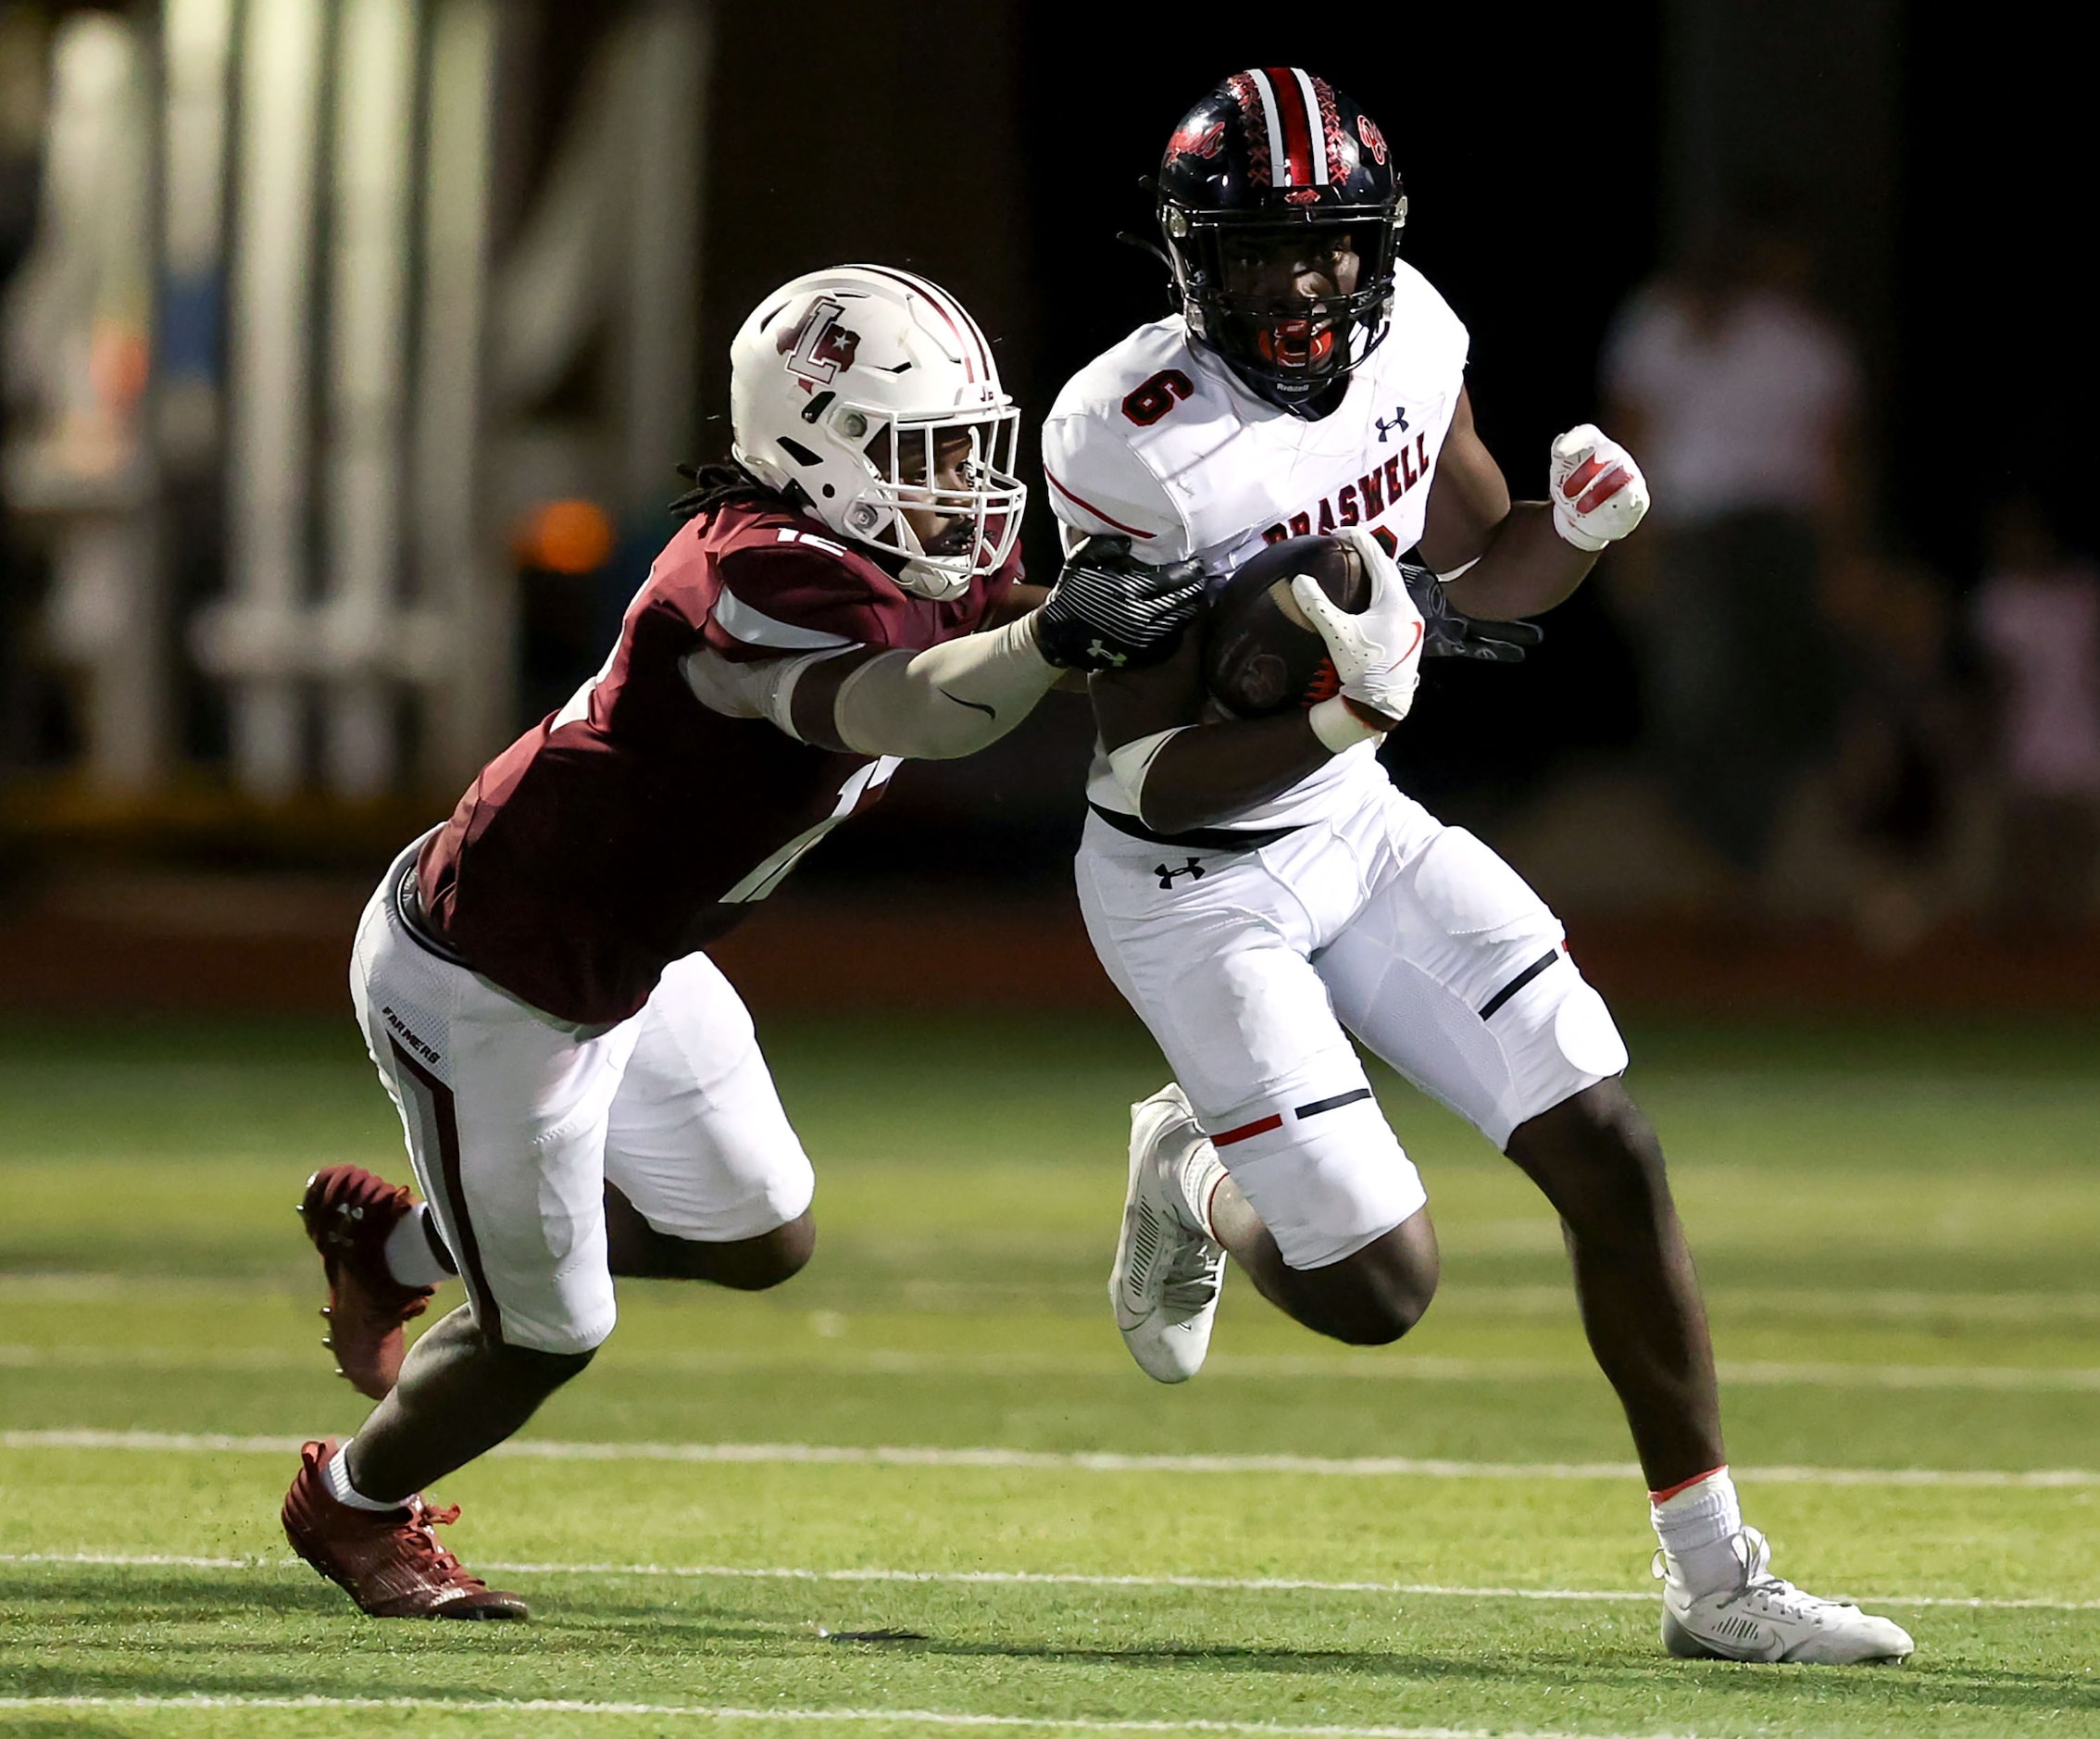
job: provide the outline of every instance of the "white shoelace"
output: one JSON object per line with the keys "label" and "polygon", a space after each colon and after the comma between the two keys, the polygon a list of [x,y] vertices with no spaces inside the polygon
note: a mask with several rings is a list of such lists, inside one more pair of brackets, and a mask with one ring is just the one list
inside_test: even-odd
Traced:
{"label": "white shoelace", "polygon": [[[1820,1608],[1852,1608],[1853,1602],[1836,1601],[1811,1595],[1769,1570],[1769,1546],[1762,1534],[1747,1527],[1738,1538],[1745,1540],[1748,1549],[1742,1584],[1720,1598],[1722,1607],[1740,1606],[1759,1616],[1784,1620],[1821,1622]],[[1652,1572],[1658,1580],[1668,1576],[1666,1554],[1657,1549],[1652,1564]]]}
{"label": "white shoelace", "polygon": [[1169,1257],[1161,1283],[1162,1303],[1179,1313],[1192,1315],[1209,1306],[1219,1295],[1223,1255],[1222,1249],[1199,1234],[1182,1231],[1185,1241]]}

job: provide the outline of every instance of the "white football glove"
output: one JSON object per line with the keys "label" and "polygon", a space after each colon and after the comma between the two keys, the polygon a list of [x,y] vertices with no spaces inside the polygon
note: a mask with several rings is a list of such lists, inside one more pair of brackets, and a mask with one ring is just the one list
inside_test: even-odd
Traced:
{"label": "white football glove", "polygon": [[1593,425],[1582,424],[1558,436],[1551,447],[1550,488],[1554,522],[1559,536],[1579,549],[1594,553],[1631,532],[1647,511],[1650,497],[1644,477],[1630,453]]}
{"label": "white football glove", "polygon": [[1355,548],[1371,582],[1369,603],[1360,614],[1342,610],[1311,576],[1298,575],[1291,580],[1291,594],[1325,643],[1337,672],[1341,694],[1396,722],[1406,715],[1414,699],[1425,639],[1424,619],[1409,594],[1399,569],[1367,527],[1344,529],[1338,535]]}

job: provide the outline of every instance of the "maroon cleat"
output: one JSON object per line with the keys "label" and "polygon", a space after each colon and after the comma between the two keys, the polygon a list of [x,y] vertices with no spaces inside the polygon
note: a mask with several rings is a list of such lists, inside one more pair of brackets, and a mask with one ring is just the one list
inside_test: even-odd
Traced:
{"label": "maroon cleat", "polygon": [[341,1586],[362,1610],[372,1617],[475,1620],[520,1620],[530,1617],[528,1606],[514,1594],[491,1589],[437,1541],[434,1529],[457,1520],[458,1507],[434,1511],[417,1495],[393,1512],[368,1511],[340,1503],[328,1489],[324,1470],[337,1445],[331,1440],[304,1444],[301,1467],[284,1500],[281,1520],[294,1550],[319,1574]]}
{"label": "maroon cleat", "polygon": [[409,1192],[356,1165],[342,1164],[322,1169],[309,1179],[299,1210],[306,1233],[322,1257],[330,1298],[321,1313],[330,1325],[323,1343],[334,1352],[340,1373],[360,1393],[374,1400],[382,1399],[394,1389],[406,1353],[404,1324],[424,1312],[435,1288],[407,1286],[394,1280],[385,1263],[385,1245],[390,1233],[415,1205]]}

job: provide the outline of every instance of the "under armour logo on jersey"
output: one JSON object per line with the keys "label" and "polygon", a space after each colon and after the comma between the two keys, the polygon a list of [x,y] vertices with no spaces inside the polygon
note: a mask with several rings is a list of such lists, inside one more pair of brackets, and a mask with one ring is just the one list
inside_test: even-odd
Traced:
{"label": "under armour logo on jersey", "polygon": [[1176,877],[1185,875],[1199,881],[1206,873],[1195,857],[1190,856],[1182,867],[1170,868],[1164,862],[1155,867],[1155,872],[1159,878],[1162,891],[1171,891]]}
{"label": "under armour logo on jersey", "polygon": [[1405,407],[1396,407],[1394,417],[1390,419],[1377,419],[1376,425],[1381,444],[1386,442],[1390,432],[1396,430],[1404,434],[1407,430],[1408,424]]}

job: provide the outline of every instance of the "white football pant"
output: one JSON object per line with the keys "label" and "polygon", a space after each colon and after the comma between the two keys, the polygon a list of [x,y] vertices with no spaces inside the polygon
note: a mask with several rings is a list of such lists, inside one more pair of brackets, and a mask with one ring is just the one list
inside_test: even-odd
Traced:
{"label": "white football pant", "polygon": [[705,954],[673,962],[641,1011],[613,1027],[577,1027],[535,1009],[467,969],[431,953],[405,925],[393,896],[414,847],[390,871],[363,913],[352,957],[351,991],[369,1051],[400,1114],[417,1181],[458,1265],[480,1326],[500,1343],[560,1354],[591,1350],[609,1335],[616,1315],[603,1207],[604,1183],[613,1182],[657,1232],[697,1242],[731,1242],[757,1236],[801,1216],[813,1199],[814,1173],[781,1105],[741,999]]}
{"label": "white football pant", "polygon": [[1512,868],[1466,830],[1443,825],[1413,800],[1381,783],[1343,818],[1311,821],[1253,851],[1147,843],[1090,816],[1076,865],[1080,902],[1093,944],[1112,979],[1152,1032],[1222,1160],[1294,1269],[1314,1269],[1342,1260],[1410,1217],[1427,1201],[1421,1180],[1380,1111],[1350,1035],[1504,1149],[1517,1126],[1627,1066],[1627,1051],[1604,1003],[1566,955],[1561,924]]}

